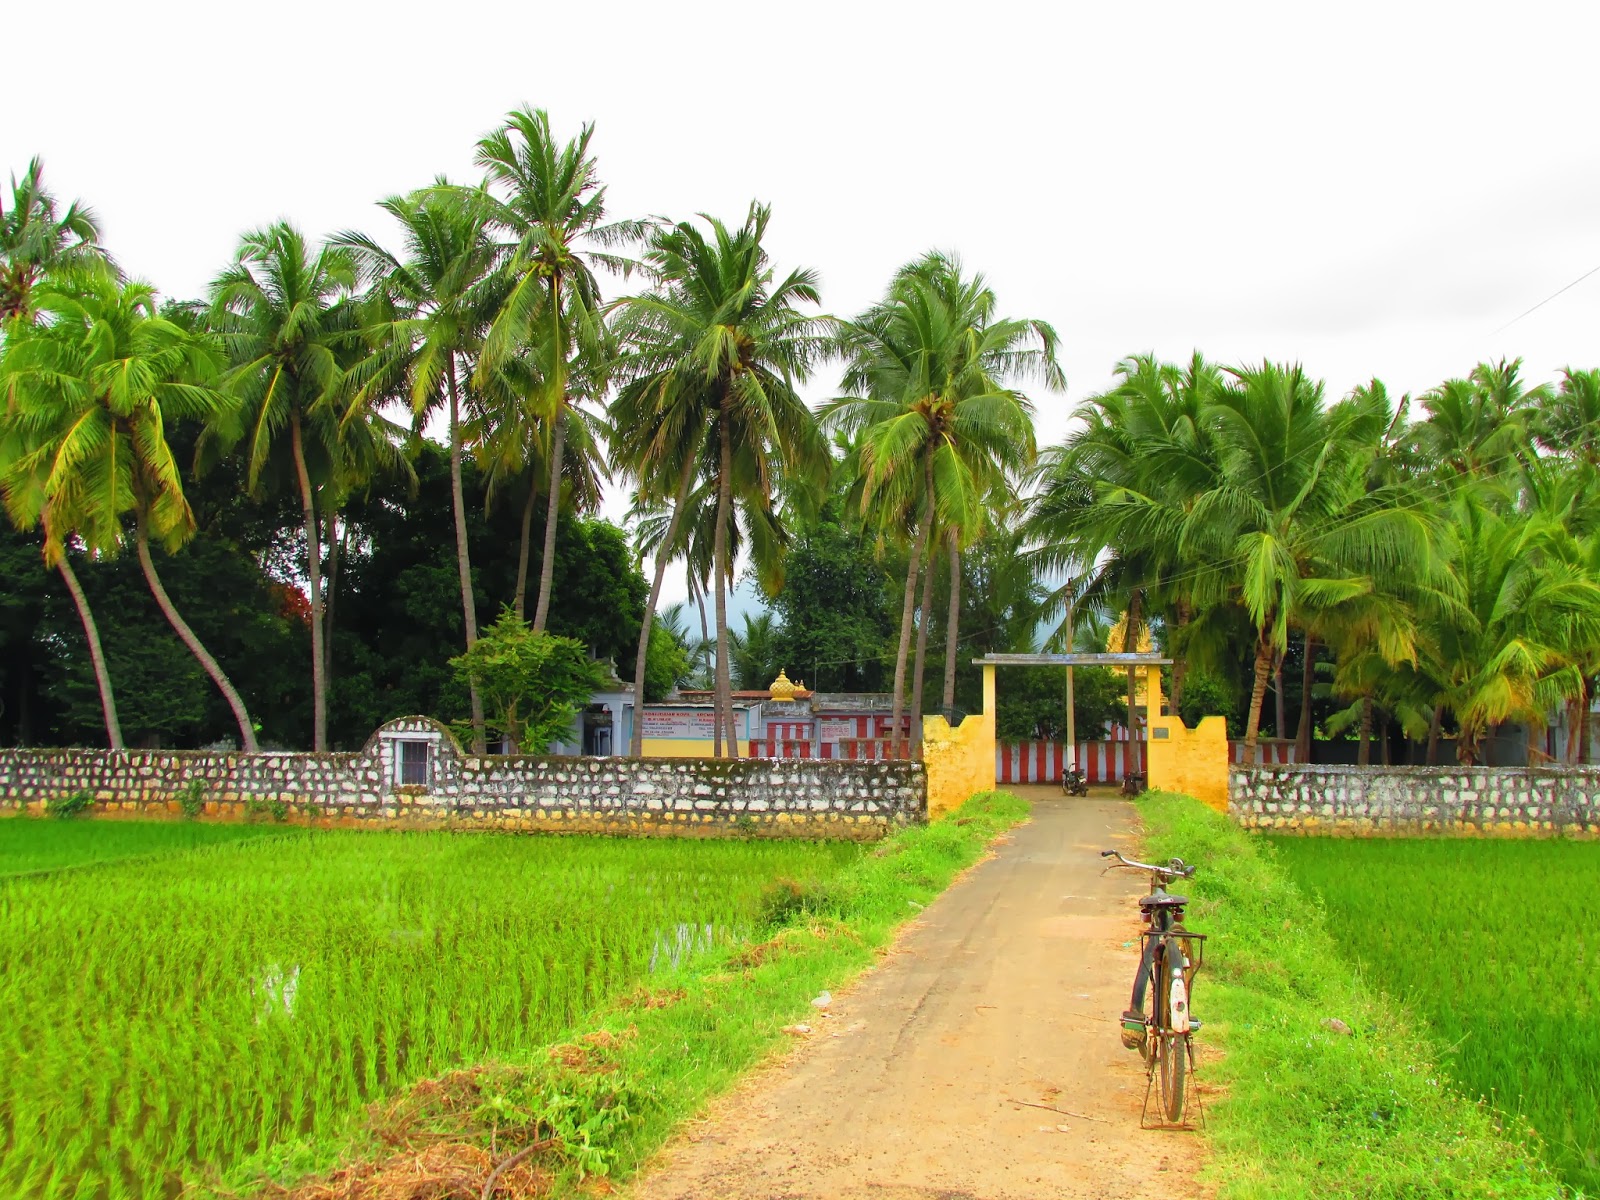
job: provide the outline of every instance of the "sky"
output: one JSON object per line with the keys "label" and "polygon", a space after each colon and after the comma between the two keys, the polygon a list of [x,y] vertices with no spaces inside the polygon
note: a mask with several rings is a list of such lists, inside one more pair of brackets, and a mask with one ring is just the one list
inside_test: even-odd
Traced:
{"label": "sky", "polygon": [[[817,268],[826,311],[849,316],[873,301],[897,265],[937,246],[988,276],[1005,315],[1048,319],[1060,334],[1065,393],[1034,393],[1041,445],[1062,438],[1075,405],[1110,383],[1119,358],[1146,350],[1181,361],[1197,348],[1218,362],[1299,361],[1338,396],[1376,375],[1394,394],[1418,394],[1482,360],[1523,356],[1531,379],[1550,379],[1564,366],[1600,366],[1600,272],[1522,315],[1600,264],[1600,146],[1590,52],[1600,37],[1600,6],[1575,3],[1013,3],[538,3],[368,4],[283,0],[270,6],[80,0],[68,23],[48,5],[11,6],[0,18],[10,98],[0,119],[0,171],[19,173],[36,153],[57,196],[90,202],[121,265],[174,297],[200,296],[246,230],[285,216],[316,237],[355,227],[391,239],[375,201],[446,176],[473,181],[472,144],[514,106],[545,107],[562,136],[588,121],[613,216],[714,214],[737,222],[753,198],[774,206],[769,242],[776,268]],[[807,386],[816,401],[831,396],[837,373],[826,370]]]}

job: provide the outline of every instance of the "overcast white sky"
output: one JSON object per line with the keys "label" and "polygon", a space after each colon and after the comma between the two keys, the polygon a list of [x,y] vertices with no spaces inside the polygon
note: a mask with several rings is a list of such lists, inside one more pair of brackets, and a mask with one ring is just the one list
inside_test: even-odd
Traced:
{"label": "overcast white sky", "polygon": [[1301,360],[1338,395],[1376,374],[1396,393],[1421,391],[1485,358],[1524,355],[1533,379],[1600,362],[1600,273],[1502,331],[1502,326],[1600,262],[1600,110],[1592,68],[1600,6],[1580,3],[1010,3],[486,3],[114,3],[80,0],[67,21],[50,4],[8,5],[0,19],[8,101],[0,118],[0,170],[16,172],[41,153],[53,191],[94,205],[118,260],[171,296],[199,296],[244,229],[286,216],[315,236],[355,226],[387,234],[373,201],[447,175],[470,180],[473,142],[514,105],[545,107],[562,134],[589,119],[612,213],[741,216],[752,197],[772,203],[775,265],[818,268],[827,310],[849,315],[874,298],[895,266],[932,246],[953,250],[991,279],[1006,314],[1047,318],[1061,334],[1068,392],[1038,398],[1041,443],[1061,437],[1072,405],[1107,384],[1118,358],[1144,349],[1182,359],[1195,347],[1221,361]]}

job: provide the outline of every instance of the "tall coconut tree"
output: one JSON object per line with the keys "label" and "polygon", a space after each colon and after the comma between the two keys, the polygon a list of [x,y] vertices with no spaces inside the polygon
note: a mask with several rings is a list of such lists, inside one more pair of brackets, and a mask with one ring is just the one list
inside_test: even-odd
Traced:
{"label": "tall coconut tree", "polygon": [[[956,531],[951,578],[958,593],[951,610],[959,613],[959,531],[974,528],[983,497],[1001,477],[1030,465],[1036,450],[1031,401],[1015,385],[1032,379],[1052,387],[1065,386],[1056,358],[1057,335],[1047,322],[998,318],[994,294],[981,275],[964,276],[959,260],[935,251],[899,270],[881,301],[841,329],[838,344],[847,361],[842,395],[824,407],[823,422],[853,440],[847,468],[856,474],[859,510],[909,534],[910,548],[892,700],[893,729],[900,729],[919,578],[931,565],[930,543],[936,527]],[[914,751],[920,748],[921,680],[913,686],[911,736]],[[958,628],[947,629],[947,677],[960,639]]]}
{"label": "tall coconut tree", "polygon": [[15,319],[31,319],[35,308],[32,291],[50,272],[68,270],[76,266],[111,262],[99,240],[98,220],[92,210],[75,201],[58,215],[58,202],[44,186],[42,159],[31,160],[20,181],[13,175],[10,181],[10,207],[0,195],[0,325]]}
{"label": "tall coconut tree", "polygon": [[[357,412],[391,397],[407,402],[419,430],[440,409],[446,413],[458,575],[466,650],[472,650],[478,634],[462,478],[463,422],[474,378],[484,391],[496,386],[495,373],[477,370],[485,333],[507,289],[499,268],[504,255],[491,230],[493,201],[481,190],[452,188],[442,181],[435,188],[383,200],[380,205],[401,227],[404,250],[397,256],[364,234],[344,233],[334,243],[353,254],[374,290],[368,312],[375,315],[366,332],[377,351],[353,375]],[[473,753],[486,751],[484,705],[476,683],[469,684]]]}
{"label": "tall coconut tree", "polygon": [[[1172,706],[1180,704],[1190,659],[1206,660],[1220,651],[1220,611],[1197,609],[1192,593],[1196,564],[1184,558],[1173,530],[1195,501],[1218,481],[1219,454],[1208,409],[1225,385],[1222,372],[1196,352],[1186,366],[1164,363],[1149,355],[1132,356],[1117,365],[1118,384],[1077,407],[1078,431],[1043,454],[1027,529],[1039,567],[1071,578],[1075,604],[1125,609],[1130,614],[1126,643],[1113,649],[1132,652],[1150,613],[1164,618],[1172,664]],[[1138,672],[1129,670],[1129,704],[1131,713]]]}
{"label": "tall coconut tree", "polygon": [[[1218,481],[1154,537],[1174,539],[1183,557],[1198,564],[1193,596],[1198,607],[1233,604],[1246,609],[1255,633],[1254,676],[1245,737],[1247,761],[1253,760],[1266,684],[1287,648],[1290,627],[1305,625],[1309,615],[1393,591],[1392,582],[1403,576],[1425,579],[1437,573],[1435,521],[1406,495],[1387,488],[1369,490],[1369,474],[1391,416],[1367,399],[1352,398],[1325,407],[1321,385],[1298,368],[1271,364],[1230,372],[1234,382],[1210,405],[1210,419],[1221,451]],[[1405,630],[1389,627],[1382,648],[1391,664],[1413,659],[1416,647]]]}
{"label": "tall coconut tree", "polygon": [[319,485],[333,476],[339,456],[340,423],[348,420],[346,372],[362,341],[354,293],[359,277],[355,255],[346,247],[329,245],[314,250],[300,232],[285,222],[246,234],[231,265],[213,282],[211,320],[227,348],[231,364],[222,382],[233,403],[214,425],[217,444],[239,447],[245,459],[247,484],[255,492],[270,483],[287,483],[299,494],[305,535],[312,652],[314,749],[327,750],[327,702],[322,583],[322,541],[316,498]]}
{"label": "tall coconut tree", "polygon": [[[797,388],[829,346],[830,322],[801,310],[819,302],[815,274],[801,269],[777,280],[764,245],[771,209],[753,203],[742,226],[732,228],[710,217],[654,230],[643,261],[655,286],[622,302],[618,326],[630,349],[622,367],[625,385],[637,394],[647,428],[677,429],[663,440],[663,461],[671,459],[673,498],[684,495],[687,456],[699,451],[703,478],[714,485],[713,552],[716,622],[716,706],[718,729],[725,730],[734,751],[726,593],[732,578],[730,548],[737,501],[754,513],[770,512],[781,471],[822,476],[828,464],[828,450]],[[766,529],[751,528],[751,537],[766,537]]]}
{"label": "tall coconut tree", "polygon": [[547,509],[539,589],[532,625],[536,632],[546,627],[553,581],[555,542],[568,423],[565,419],[575,377],[593,377],[612,355],[595,267],[625,270],[629,264],[604,250],[638,236],[644,228],[637,222],[606,223],[604,193],[589,146],[594,127],[586,124],[575,139],[558,144],[544,110],[510,112],[503,127],[479,141],[476,162],[487,171],[493,219],[511,241],[504,298],[488,331],[478,368],[480,375],[499,370],[518,353],[535,346],[542,352],[536,408],[546,427]]}
{"label": "tall coconut tree", "polygon": [[22,522],[43,518],[47,533],[46,558],[62,558],[61,523],[46,514],[71,514],[71,526],[92,553],[114,554],[124,542],[126,518],[132,518],[135,549],[148,585],[166,619],[220,691],[233,713],[246,751],[258,749],[254,728],[240,694],[173,604],[160,579],[149,547],[152,536],[174,551],[196,528],[164,430],[172,419],[210,420],[223,408],[224,398],[210,386],[222,363],[203,341],[158,315],[154,290],[144,283],[121,283],[107,267],[81,273],[70,291],[42,288],[38,306],[48,319],[8,346],[0,371],[11,417],[33,449],[10,466],[31,484],[6,490],[20,505]]}
{"label": "tall coconut tree", "polygon": [[[16,325],[35,320],[34,287],[52,269],[60,271],[96,261],[111,262],[98,240],[98,225],[92,211],[75,202],[59,217],[56,198],[44,187],[42,160],[33,159],[20,182],[12,176],[10,207],[0,196],[0,341],[17,335]],[[124,748],[112,686],[93,613],[64,547],[72,521],[58,509],[47,512],[37,494],[40,476],[15,475],[7,486],[4,499],[15,520],[44,524],[46,564],[61,575],[84,628],[111,749]],[[0,464],[10,464],[34,447],[10,419],[0,426]],[[30,511],[38,516],[17,517]],[[15,409],[8,403],[8,416]]]}

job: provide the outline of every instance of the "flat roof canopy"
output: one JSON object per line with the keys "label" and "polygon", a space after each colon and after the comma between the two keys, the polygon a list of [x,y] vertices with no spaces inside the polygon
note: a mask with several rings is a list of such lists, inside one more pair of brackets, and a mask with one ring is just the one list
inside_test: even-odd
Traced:
{"label": "flat roof canopy", "polygon": [[972,660],[973,665],[1097,666],[1120,667],[1170,665],[1173,660],[1154,653],[999,653]]}

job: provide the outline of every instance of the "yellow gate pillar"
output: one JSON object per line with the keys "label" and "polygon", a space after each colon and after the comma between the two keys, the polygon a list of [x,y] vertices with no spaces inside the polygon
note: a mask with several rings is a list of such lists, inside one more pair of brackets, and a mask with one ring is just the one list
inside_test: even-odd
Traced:
{"label": "yellow gate pillar", "polygon": [[996,752],[995,733],[996,687],[994,664],[982,663],[982,711],[966,716],[953,728],[942,714],[924,717],[923,734],[923,758],[926,774],[929,818],[936,818],[958,807],[974,794],[994,789]]}

